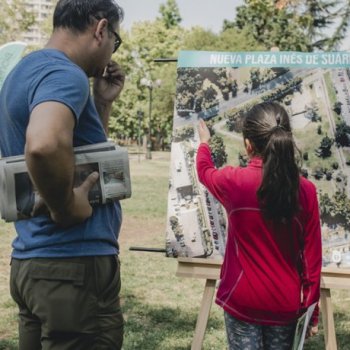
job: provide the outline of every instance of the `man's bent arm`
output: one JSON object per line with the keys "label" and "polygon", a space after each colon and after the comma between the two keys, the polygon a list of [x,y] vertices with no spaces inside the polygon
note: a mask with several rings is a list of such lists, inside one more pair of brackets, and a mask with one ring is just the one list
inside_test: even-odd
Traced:
{"label": "man's bent arm", "polygon": [[103,101],[99,101],[96,99],[95,98],[95,103],[96,109],[99,115],[104,129],[107,136],[108,136],[108,129],[109,120],[112,108],[112,103],[105,102]]}
{"label": "man's bent arm", "polygon": [[124,86],[125,79],[125,75],[123,71],[119,65],[115,61],[110,61],[105,70],[100,76],[95,77],[93,86],[94,98],[95,105],[98,112],[107,136],[108,134],[108,124],[112,107],[112,103],[117,99],[121,92]]}
{"label": "man's bent arm", "polygon": [[29,173],[33,182],[50,211],[52,219],[63,226],[69,226],[83,221],[91,215],[92,209],[88,202],[87,195],[89,187],[75,193],[75,188],[73,191],[74,169],[75,165],[73,147],[73,131],[75,123],[75,119],[71,110],[63,104],[56,102],[45,102],[35,107],[32,112],[26,134],[26,139],[25,156]]}

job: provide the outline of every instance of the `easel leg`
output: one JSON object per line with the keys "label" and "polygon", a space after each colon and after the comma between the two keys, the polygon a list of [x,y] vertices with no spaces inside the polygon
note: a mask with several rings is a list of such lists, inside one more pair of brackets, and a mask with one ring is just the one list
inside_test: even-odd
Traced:
{"label": "easel leg", "polygon": [[330,289],[321,289],[321,308],[323,324],[325,341],[325,350],[337,350],[336,336],[335,332],[335,328],[333,314],[333,310],[331,300],[331,294]]}
{"label": "easel leg", "polygon": [[192,343],[191,350],[201,350],[202,348],[205,332],[207,324],[212,303],[213,297],[215,290],[216,280],[207,279],[206,282],[202,300],[200,309],[197,320],[194,337]]}

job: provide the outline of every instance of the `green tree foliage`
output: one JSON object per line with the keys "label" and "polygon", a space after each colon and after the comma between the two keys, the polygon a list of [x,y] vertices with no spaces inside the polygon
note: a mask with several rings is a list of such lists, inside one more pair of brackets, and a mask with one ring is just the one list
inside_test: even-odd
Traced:
{"label": "green tree foliage", "polygon": [[313,47],[317,49],[332,50],[337,49],[341,41],[346,37],[349,19],[350,19],[350,2],[347,0],[342,0],[338,1],[334,0],[307,0],[307,7],[303,15],[305,19],[305,23],[308,23],[308,27],[306,27],[307,33],[308,31],[310,41],[312,41]]}
{"label": "green tree foliage", "polygon": [[216,102],[218,93],[217,92],[215,88],[211,86],[209,86],[203,90],[203,105],[204,109],[207,109],[213,106]]}
{"label": "green tree foliage", "polygon": [[[136,111],[142,110],[141,136],[147,135],[150,126],[153,146],[159,147],[164,142],[170,142],[175,98],[175,92],[178,98],[176,108],[193,110],[198,113],[215,102],[216,97],[227,98],[228,92],[235,96],[237,92],[237,82],[231,81],[225,76],[224,70],[208,70],[207,75],[198,76],[192,72],[184,75],[176,86],[176,63],[156,63],[153,59],[177,57],[179,50],[242,51],[256,51],[267,50],[276,45],[282,50],[296,50],[309,51],[315,48],[334,48],[345,35],[349,14],[350,0],[333,1],[329,0],[246,0],[243,6],[239,7],[234,21],[224,23],[224,30],[218,34],[200,27],[185,29],[181,27],[181,15],[175,0],[167,0],[159,7],[159,15],[156,20],[135,23],[130,31],[121,33],[124,43],[113,57],[125,70],[127,78],[121,97],[113,106],[112,117],[110,121],[110,136],[119,140],[136,141],[139,131],[139,122]],[[23,0],[13,0],[11,6],[7,6],[7,1],[0,1],[0,44],[13,40],[20,40],[22,33],[35,23],[34,15],[26,10]],[[251,74],[251,78],[247,83],[247,93],[252,86],[262,84],[270,79],[267,74],[274,76],[278,73],[272,71],[267,73],[262,71]],[[269,99],[284,99],[302,86],[295,81],[283,91],[273,91]],[[142,77],[152,81],[161,80],[161,86],[152,88],[152,115],[149,119],[150,90],[141,84]],[[51,17],[49,21],[44,21],[41,25],[41,30],[46,33],[51,32]],[[333,35],[324,29],[333,22],[336,24]],[[238,124],[236,118],[231,120],[230,128],[235,129]]]}
{"label": "green tree foliage", "polygon": [[230,91],[234,96],[237,92],[237,81],[231,79],[227,74],[226,68],[204,69],[203,67],[199,72],[199,68],[179,68],[176,93],[176,108],[179,116],[187,116],[191,112],[199,112],[210,108],[218,104],[217,99],[220,92],[224,100],[228,100]]}
{"label": "green tree foliage", "polygon": [[[110,125],[110,136],[119,140],[125,141],[136,140],[139,131],[138,124],[137,111],[141,110],[145,113],[141,125],[141,135],[147,135],[149,126],[151,128],[152,146],[158,148],[164,143],[170,143],[175,99],[176,92],[177,110],[194,110],[198,112],[215,102],[217,92],[211,88],[202,89],[203,83],[206,78],[211,82],[220,80],[219,84],[223,94],[230,88],[230,82],[226,81],[224,76],[202,77],[191,72],[185,75],[177,81],[176,63],[156,63],[153,59],[177,57],[179,50],[227,50],[232,51],[263,50],[247,31],[229,30],[218,35],[198,27],[186,30],[180,26],[181,18],[175,0],[169,1],[160,7],[160,17],[153,21],[147,21],[136,23],[128,33],[122,33],[123,44],[116,54],[114,58],[125,70],[127,78],[124,89],[120,98],[114,105]],[[150,121],[149,114],[149,89],[141,84],[142,77],[154,81],[161,79],[161,87],[152,89],[152,115]]]}
{"label": "green tree foliage", "polygon": [[227,70],[224,68],[216,68],[212,70],[213,76],[211,80],[219,89],[221,92],[224,99],[224,100],[228,100],[229,98],[229,92],[231,91],[232,87],[232,83],[227,74]]}
{"label": "green tree foliage", "polygon": [[220,51],[262,51],[266,49],[266,47],[253,38],[248,29],[240,30],[236,28],[231,28],[224,31],[219,34],[216,34],[209,30],[199,27],[193,27],[192,29],[185,32],[184,40],[181,48],[184,50],[197,50]]}
{"label": "green tree foliage", "polygon": [[270,92],[262,97],[263,102],[264,101],[269,101],[282,100],[289,94],[293,93],[297,91],[301,91],[302,87],[302,79],[300,78],[295,78],[284,85],[273,90],[270,90]]}
{"label": "green tree foliage", "polygon": [[349,126],[344,122],[340,122],[336,127],[335,137],[335,141],[338,146],[344,146],[342,147],[349,146],[350,144],[350,126]]}
{"label": "green tree foliage", "polygon": [[319,205],[320,209],[321,217],[322,218],[329,216],[333,216],[335,215],[335,211],[334,204],[332,200],[327,193],[320,193],[319,198]]}
{"label": "green tree foliage", "polygon": [[167,0],[166,4],[161,4],[159,10],[159,11],[161,15],[161,19],[165,25],[166,28],[169,29],[174,26],[178,26],[182,19],[180,15],[179,9],[177,4],[175,0]]}
{"label": "green tree foliage", "polygon": [[26,32],[35,22],[35,17],[33,13],[27,10],[24,4],[24,0],[13,0],[11,4],[6,1],[2,0],[0,3],[0,45],[10,41],[14,41],[22,39],[23,32]]}
{"label": "green tree foliage", "polygon": [[306,106],[305,117],[309,119],[313,122],[321,121],[321,117],[318,113],[318,111],[317,106]]}
{"label": "green tree foliage", "polygon": [[[199,74],[199,70],[195,68],[178,68],[178,76],[176,88],[176,110],[201,110],[201,102],[203,98],[201,91],[202,85],[204,80],[203,75]],[[179,115],[181,116],[181,111]]]}
{"label": "green tree foliage", "polygon": [[220,136],[216,135],[213,135],[210,140],[210,145],[211,147],[213,160],[216,167],[222,167],[227,161],[227,155],[225,147],[223,140]]}
{"label": "green tree foliage", "polygon": [[236,20],[232,22],[225,21],[224,25],[224,29],[235,27],[239,29],[248,29],[251,33],[254,39],[267,48],[275,47],[276,46],[283,50],[310,51],[310,45],[301,28],[295,19],[293,13],[284,9],[277,9],[275,0],[245,0],[245,4],[237,8]]}
{"label": "green tree foliage", "polygon": [[332,152],[331,153],[331,148],[334,142],[335,141],[327,136],[326,136],[322,138],[319,148],[316,151],[317,156],[321,157],[322,158],[326,158],[331,156]]}
{"label": "green tree foliage", "polygon": [[261,79],[260,72],[259,68],[253,68],[250,70],[250,74],[251,88],[253,90],[259,87],[261,83]]}
{"label": "green tree foliage", "polygon": [[176,129],[176,131],[174,137],[174,141],[179,142],[187,140],[194,137],[194,131],[193,126],[184,126],[184,127]]}
{"label": "green tree foliage", "polygon": [[340,101],[336,101],[334,104],[333,109],[333,111],[339,115],[341,114],[342,108],[342,103]]}
{"label": "green tree foliage", "polygon": [[345,38],[350,15],[350,4],[348,0],[337,1],[333,0],[263,0],[245,0],[244,5],[238,7],[235,21],[224,21],[224,30],[230,28],[247,29],[251,32],[254,39],[262,45],[268,48],[276,46],[281,50],[312,51],[316,49],[332,50],[337,47],[341,40]]}
{"label": "green tree foliage", "polygon": [[[172,63],[155,63],[153,59],[160,58],[176,57],[183,35],[183,30],[179,27],[166,28],[165,24],[160,19],[152,22],[146,21],[135,24],[129,33],[122,33],[123,44],[116,54],[114,58],[125,70],[127,78],[123,92],[118,102],[114,104],[112,116],[110,123],[111,136],[119,139],[135,139],[138,133],[137,111],[141,109],[144,113],[141,134],[146,135],[150,126],[153,144],[159,147],[165,139],[169,140],[171,133],[175,94],[176,64]],[[148,87],[141,84],[143,77],[153,82],[160,80],[160,86],[154,86],[152,93],[152,116],[150,122],[149,113],[150,96]]]}
{"label": "green tree foliage", "polygon": [[325,194],[321,193],[319,197],[320,199],[320,208],[321,218],[323,222],[330,222],[334,220],[343,225],[348,230],[350,226],[350,213],[348,209],[350,204],[350,200],[349,199],[344,191],[337,191],[331,198],[326,192]]}
{"label": "green tree foliage", "polygon": [[219,50],[218,36],[211,31],[200,27],[193,27],[191,30],[187,30],[181,47],[185,50]]}

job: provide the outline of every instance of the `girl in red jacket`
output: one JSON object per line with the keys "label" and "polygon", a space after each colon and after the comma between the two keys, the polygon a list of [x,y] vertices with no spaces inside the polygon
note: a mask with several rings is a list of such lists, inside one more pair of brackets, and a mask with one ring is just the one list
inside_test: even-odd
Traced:
{"label": "girl in red jacket", "polygon": [[[250,161],[246,168],[228,166],[221,169],[216,169],[212,160],[209,144],[210,133],[203,120],[200,120],[198,131],[201,143],[197,155],[197,168],[199,179],[223,205],[227,211],[228,223],[228,235],[225,255],[221,271],[221,279],[215,302],[224,309],[226,327],[230,349],[264,349],[289,350],[292,344],[297,320],[307,307],[319,300],[320,290],[320,278],[322,258],[320,221],[316,189],[312,183],[299,175],[299,171],[295,157],[295,147],[288,115],[283,107],[276,103],[263,103],[255,106],[247,113],[243,126],[243,138]],[[316,307],[309,329],[309,336],[317,333],[318,307]]]}

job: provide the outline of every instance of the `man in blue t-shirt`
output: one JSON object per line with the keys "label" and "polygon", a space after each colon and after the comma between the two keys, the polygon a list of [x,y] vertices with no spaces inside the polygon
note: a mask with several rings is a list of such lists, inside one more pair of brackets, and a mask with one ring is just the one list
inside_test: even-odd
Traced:
{"label": "man in blue t-shirt", "polygon": [[[112,104],[123,88],[125,76],[117,63],[111,61],[111,57],[121,43],[119,35],[119,25],[123,18],[123,10],[112,0],[59,0],[56,6],[53,19],[53,33],[44,49],[31,53],[22,59],[8,76],[0,93],[0,150],[3,157],[24,154],[30,176],[44,202],[49,215],[38,215],[31,219],[17,221],[15,225],[17,233],[13,246],[10,287],[12,296],[19,307],[19,346],[20,350],[55,349],[121,349],[123,336],[123,320],[119,300],[120,280],[118,238],[121,222],[121,210],[119,202],[99,206],[92,208],[88,201],[88,193],[97,180],[99,175],[96,171],[88,176],[81,186],[73,189],[74,165],[73,147],[106,141],[109,116]],[[90,77],[94,78],[92,98],[89,83]]]}

